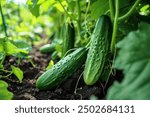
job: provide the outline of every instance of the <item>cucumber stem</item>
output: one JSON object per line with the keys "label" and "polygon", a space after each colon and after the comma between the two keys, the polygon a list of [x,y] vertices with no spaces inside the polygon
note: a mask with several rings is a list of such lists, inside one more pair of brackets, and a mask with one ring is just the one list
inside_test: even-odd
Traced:
{"label": "cucumber stem", "polygon": [[113,20],[115,15],[114,11],[115,12],[114,10],[116,9],[114,9],[113,0],[109,0],[109,6],[110,10],[111,20]]}
{"label": "cucumber stem", "polygon": [[113,27],[113,31],[111,44],[110,49],[112,53],[113,53],[115,49],[116,39],[117,32],[118,24],[119,8],[119,0],[116,0],[116,4],[115,8],[116,6],[115,10],[115,14]]}
{"label": "cucumber stem", "polygon": [[7,78],[11,75],[13,74],[12,70],[8,75],[4,76],[0,76],[0,78]]}
{"label": "cucumber stem", "polygon": [[135,9],[141,0],[136,0],[136,1],[129,11],[124,15],[118,18],[118,21],[121,21],[126,19],[134,13]]}
{"label": "cucumber stem", "polygon": [[87,6],[84,19],[85,21],[85,28],[88,34],[91,35],[91,34],[88,28],[87,24],[87,20],[88,14],[90,8],[91,2],[89,1],[91,0],[87,1],[87,3],[88,1]]}
{"label": "cucumber stem", "polygon": [[78,0],[76,0],[77,10],[78,16],[77,23],[78,37],[80,41],[81,39],[81,33],[80,35],[81,29],[81,14],[80,1]]}

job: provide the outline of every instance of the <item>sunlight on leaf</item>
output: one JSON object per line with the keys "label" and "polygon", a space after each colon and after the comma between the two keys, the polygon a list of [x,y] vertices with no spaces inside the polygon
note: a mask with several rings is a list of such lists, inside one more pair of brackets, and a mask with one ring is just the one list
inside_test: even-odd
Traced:
{"label": "sunlight on leaf", "polygon": [[68,6],[67,2],[66,1],[62,1],[64,2],[61,2],[61,4],[59,2],[54,5],[54,7],[56,7],[59,11],[63,13],[64,11],[63,7],[60,5],[62,4],[64,7]]}
{"label": "sunlight on leaf", "polygon": [[46,1],[42,4],[41,5],[41,9],[43,12],[47,12],[49,8],[53,6],[54,3],[55,5],[56,1],[57,0],[49,0],[51,1],[48,0]]}

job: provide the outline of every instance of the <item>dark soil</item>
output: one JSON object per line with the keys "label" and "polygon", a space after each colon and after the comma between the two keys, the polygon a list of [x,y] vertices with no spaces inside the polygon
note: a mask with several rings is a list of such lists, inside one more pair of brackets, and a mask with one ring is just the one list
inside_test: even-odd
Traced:
{"label": "dark soil", "polygon": [[[24,72],[24,78],[22,83],[19,83],[19,80],[14,76],[12,75],[8,78],[4,80],[9,84],[9,89],[14,95],[13,99],[16,100],[68,100],[87,99],[91,99],[90,97],[93,95],[97,97],[99,99],[105,99],[106,94],[109,87],[109,85],[110,87],[115,79],[116,81],[116,78],[122,78],[122,74],[121,72],[117,72],[117,75],[116,73],[114,78],[114,76],[111,76],[111,77],[107,83],[108,84],[99,82],[98,83],[92,86],[89,86],[85,85],[82,79],[82,76],[76,88],[77,81],[80,76],[81,75],[83,70],[82,68],[75,73],[64,82],[58,86],[50,90],[42,91],[41,91],[35,87],[35,83],[37,79],[44,71],[50,60],[51,59],[50,54],[41,54],[38,49],[38,47],[34,47],[32,53],[31,51],[30,55],[35,66],[34,66],[27,60],[22,60],[19,66]],[[6,60],[5,64],[5,68],[10,68],[11,63],[12,64],[16,64],[16,59],[12,57],[8,57]]]}

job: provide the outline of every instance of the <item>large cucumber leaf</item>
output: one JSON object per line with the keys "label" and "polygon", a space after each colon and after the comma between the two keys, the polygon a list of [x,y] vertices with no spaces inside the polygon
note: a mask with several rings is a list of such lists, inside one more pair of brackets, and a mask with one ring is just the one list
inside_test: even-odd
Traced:
{"label": "large cucumber leaf", "polygon": [[120,48],[120,50],[117,57],[115,62],[114,67],[118,69],[123,70],[124,74],[124,78],[122,82],[121,83],[115,82],[109,90],[107,95],[107,99],[134,99],[136,100],[141,99],[145,100],[150,99],[150,90],[149,92],[150,86],[150,35],[149,37],[150,31],[150,24],[145,23],[141,23],[139,26],[139,29],[136,31],[132,32],[120,42],[117,45],[118,48]]}

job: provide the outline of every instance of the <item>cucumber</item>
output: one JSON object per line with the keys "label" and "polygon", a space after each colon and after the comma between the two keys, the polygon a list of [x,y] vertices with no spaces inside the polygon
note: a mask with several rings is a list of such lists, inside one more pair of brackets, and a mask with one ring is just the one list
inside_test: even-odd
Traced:
{"label": "cucumber", "polygon": [[79,48],[73,52],[72,53],[67,55],[67,56],[63,58],[50,69],[42,74],[38,79],[36,82],[36,87],[41,90],[44,90],[49,89],[56,86],[61,83],[61,82],[65,80],[74,72],[79,68],[80,68],[83,63],[85,62],[87,53],[87,49],[85,48]]}
{"label": "cucumber", "polygon": [[112,25],[109,17],[105,15],[102,15],[98,20],[96,23],[94,31],[91,38],[91,44],[88,53],[86,61],[84,70],[83,77],[85,84],[90,85],[92,85],[97,82],[97,81],[100,77],[102,73],[105,62],[107,58],[108,57],[106,57],[109,52],[109,48],[111,39]]}
{"label": "cucumber", "polygon": [[65,34],[66,34],[64,38],[63,39],[63,50],[62,55],[64,56],[68,50],[72,49],[73,47],[74,49],[75,37],[75,29],[73,23],[69,23],[71,24],[67,24]]}
{"label": "cucumber", "polygon": [[41,53],[46,53],[55,51],[55,45],[57,45],[53,43],[51,44],[47,44],[41,47],[40,50]]}

